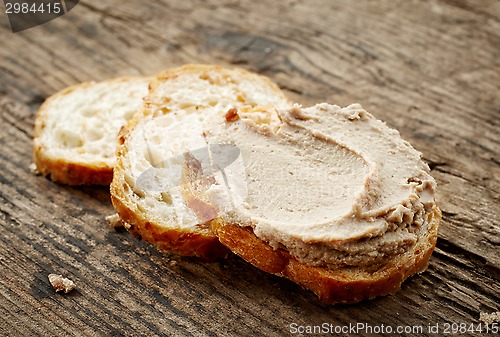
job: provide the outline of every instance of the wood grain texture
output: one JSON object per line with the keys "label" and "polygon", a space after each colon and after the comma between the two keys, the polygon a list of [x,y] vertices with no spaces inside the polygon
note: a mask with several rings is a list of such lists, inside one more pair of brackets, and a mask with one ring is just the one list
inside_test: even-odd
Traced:
{"label": "wood grain texture", "polygon": [[[11,33],[4,13],[0,18],[0,122],[0,336],[97,336],[192,335],[197,336],[288,335],[291,323],[313,325],[325,322],[338,325],[361,322],[377,325],[422,325],[441,323],[478,323],[480,312],[500,311],[499,209],[500,201],[500,4],[497,0],[361,1],[298,0],[282,1],[126,1],[81,1],[70,13],[45,25],[15,34]],[[344,106],[356,102],[396,129],[425,156],[438,183],[438,199],[444,215],[440,237],[428,271],[407,281],[396,295],[352,305],[324,306],[314,296],[291,282],[266,274],[235,258],[211,264],[159,252],[125,233],[111,229],[103,218],[113,212],[106,188],[69,188],[30,174],[34,113],[46,97],[69,85],[88,80],[100,80],[123,75],[151,75],[167,68],[193,62],[237,65],[270,76],[296,101],[306,105],[326,101]],[[77,283],[77,290],[67,295],[55,294],[46,277],[53,272],[65,274]]]}

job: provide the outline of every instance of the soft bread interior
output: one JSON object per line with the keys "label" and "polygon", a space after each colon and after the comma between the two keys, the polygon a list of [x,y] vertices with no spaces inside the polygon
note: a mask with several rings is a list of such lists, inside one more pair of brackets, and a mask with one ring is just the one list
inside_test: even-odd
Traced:
{"label": "soft bread interior", "polygon": [[202,134],[201,124],[203,119],[209,116],[197,113],[197,111],[176,111],[138,124],[127,140],[127,152],[121,159],[121,164],[125,169],[123,173],[128,192],[127,198],[133,203],[135,208],[152,222],[170,228],[177,228],[196,231],[200,229],[196,215],[185,203],[182,197],[180,188],[183,183],[182,170],[186,155],[192,150],[206,148]]}
{"label": "soft bread interior", "polygon": [[121,78],[102,82],[93,82],[85,83],[68,88],[49,98],[41,107],[36,119],[34,144],[35,160],[39,170],[44,174],[52,174],[55,178],[63,173],[53,171],[65,166],[50,165],[58,162],[73,165],[72,169],[77,171],[79,167],[111,171],[115,163],[116,137],[122,125],[132,118],[134,114],[143,104],[142,98],[147,94],[149,80],[145,78]]}
{"label": "soft bread interior", "polygon": [[253,106],[261,106],[280,110],[289,108],[292,104],[274,82],[266,77],[237,68],[225,68],[217,66],[203,65],[187,65],[182,67],[171,69],[160,74],[151,83],[151,90],[146,99],[147,106],[143,114],[159,113],[163,114],[170,111],[197,109],[202,118],[210,117],[211,110],[225,113],[230,107]]}

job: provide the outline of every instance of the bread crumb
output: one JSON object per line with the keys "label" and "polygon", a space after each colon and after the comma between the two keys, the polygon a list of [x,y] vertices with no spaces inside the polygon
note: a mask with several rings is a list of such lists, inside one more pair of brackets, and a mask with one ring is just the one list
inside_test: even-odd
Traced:
{"label": "bread crumb", "polygon": [[235,108],[230,108],[227,112],[225,118],[226,118],[226,122],[233,122],[239,119],[238,110]]}
{"label": "bread crumb", "polygon": [[109,216],[104,217],[106,218],[104,219],[114,228],[124,228],[128,229],[130,228],[130,224],[126,223],[127,222],[122,221],[117,213],[114,214]]}
{"label": "bread crumb", "polygon": [[48,277],[49,281],[56,292],[63,291],[65,292],[63,293],[68,293],[74,289],[76,288],[76,287],[75,283],[71,280],[67,278],[65,278],[61,275],[55,274],[49,274]]}
{"label": "bread crumb", "polygon": [[500,321],[500,311],[496,311],[498,312],[489,313],[483,312],[480,313],[480,317],[479,319],[483,322],[488,325],[495,323],[499,323]]}
{"label": "bread crumb", "polygon": [[31,163],[29,166],[29,169],[31,173],[38,176],[39,175],[41,175],[41,173],[39,172],[35,163]]}
{"label": "bread crumb", "polygon": [[172,266],[176,266],[177,265],[177,261],[176,260],[172,260],[168,263]]}

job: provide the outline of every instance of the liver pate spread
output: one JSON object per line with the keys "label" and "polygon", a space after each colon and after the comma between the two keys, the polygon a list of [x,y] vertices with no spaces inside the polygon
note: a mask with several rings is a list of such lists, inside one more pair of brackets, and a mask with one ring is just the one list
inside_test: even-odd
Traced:
{"label": "liver pate spread", "polygon": [[240,149],[240,158],[216,174],[216,182],[208,191],[208,195],[220,210],[219,214],[227,223],[251,227],[256,236],[275,248],[282,248],[303,263],[318,266],[368,266],[381,264],[386,258],[406,252],[425,233],[429,215],[435,204],[434,193],[436,185],[419,153],[395,131],[356,104],[344,108],[324,103],[308,108],[302,108],[297,104],[285,113],[262,109],[232,111],[232,118],[213,120],[207,124],[204,133],[207,144],[232,144]]}

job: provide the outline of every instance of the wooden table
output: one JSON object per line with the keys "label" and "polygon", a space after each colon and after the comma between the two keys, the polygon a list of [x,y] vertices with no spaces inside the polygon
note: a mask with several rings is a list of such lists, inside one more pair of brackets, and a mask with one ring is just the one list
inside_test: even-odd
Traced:
{"label": "wooden table", "polygon": [[[374,327],[421,326],[425,335],[429,326],[439,324],[441,334],[446,323],[480,324],[479,314],[500,311],[499,141],[500,121],[500,4],[497,0],[367,1],[296,0],[286,1],[189,1],[185,0],[115,1],[82,1],[67,14],[44,25],[14,34],[10,30],[4,13],[0,20],[0,145],[0,336],[15,336],[222,335],[287,335],[296,326],[331,324],[338,327],[362,322]],[[167,68],[188,63],[213,63],[239,66],[270,76],[296,101],[305,105],[326,101],[344,106],[356,102],[396,129],[422,153],[438,183],[438,199],[444,215],[437,247],[426,272],[407,281],[398,294],[353,305],[326,306],[319,303],[315,296],[289,281],[265,274],[235,257],[214,264],[163,253],[123,232],[112,229],[103,218],[113,213],[107,188],[61,186],[29,172],[35,112],[46,97],[69,85],[88,80],[101,80],[122,75],[150,75]],[[56,294],[47,281],[48,273],[61,273],[76,281],[77,290],[67,295]]]}

